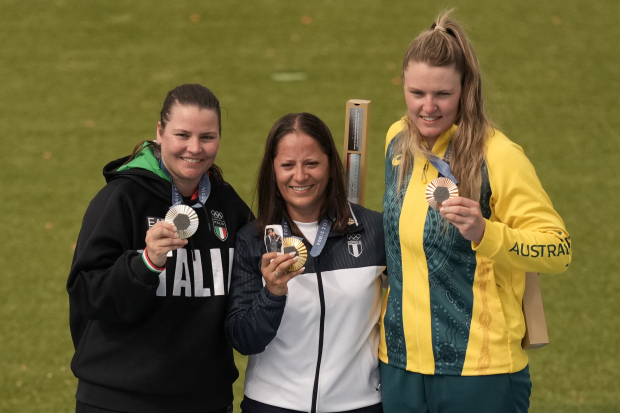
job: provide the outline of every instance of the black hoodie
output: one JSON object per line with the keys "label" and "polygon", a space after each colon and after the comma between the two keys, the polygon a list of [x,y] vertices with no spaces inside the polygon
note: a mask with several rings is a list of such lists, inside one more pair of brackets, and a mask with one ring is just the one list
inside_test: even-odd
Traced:
{"label": "black hoodie", "polygon": [[195,209],[199,218],[199,228],[184,248],[176,251],[167,259],[166,270],[159,274],[150,270],[142,260],[146,231],[158,220],[163,219],[171,204],[171,183],[160,170],[150,149],[146,149],[122,171],[116,171],[128,158],[113,161],[103,169],[107,184],[90,203],[83,220],[67,285],[70,298],[70,325],[75,351],[71,366],[79,382],[76,397],[82,403],[107,409],[128,412],[203,412],[229,406],[233,401],[232,384],[238,376],[231,347],[226,342],[224,328],[231,265],[233,258],[236,232],[253,218],[251,211],[230,185],[222,184],[211,178],[211,193],[204,207]]}

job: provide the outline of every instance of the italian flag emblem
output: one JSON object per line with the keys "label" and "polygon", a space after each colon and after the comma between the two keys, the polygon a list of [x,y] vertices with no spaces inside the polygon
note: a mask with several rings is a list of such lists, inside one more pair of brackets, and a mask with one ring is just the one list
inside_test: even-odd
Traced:
{"label": "italian flag emblem", "polygon": [[212,210],[211,212],[213,225],[214,225],[214,233],[219,239],[223,241],[227,239],[228,234],[223,214],[222,212]]}
{"label": "italian flag emblem", "polygon": [[227,231],[225,227],[223,227],[215,226],[215,232],[219,239],[224,240],[227,238]]}

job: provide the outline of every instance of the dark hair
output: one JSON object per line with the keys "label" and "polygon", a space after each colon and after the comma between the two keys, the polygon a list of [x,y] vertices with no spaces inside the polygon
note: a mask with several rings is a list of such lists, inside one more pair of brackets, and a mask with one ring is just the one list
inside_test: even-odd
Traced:
{"label": "dark hair", "polygon": [[[168,93],[164,101],[160,114],[160,121],[162,130],[165,128],[169,120],[172,109],[176,104],[188,106],[194,106],[200,109],[208,109],[216,111],[218,119],[219,133],[221,137],[221,110],[219,101],[210,89],[198,84],[185,84],[176,87]],[[155,153],[160,152],[161,148],[157,142],[144,140],[138,143],[134,148],[130,157],[125,163],[126,164],[133,160],[140,151],[147,147],[151,147]],[[217,165],[213,164],[208,171],[220,183],[224,182],[222,170]]]}
{"label": "dark hair", "polygon": [[320,212],[321,218],[327,215],[334,220],[332,228],[339,232],[343,232],[347,225],[350,215],[345,189],[344,169],[331,133],[327,125],[316,116],[309,113],[291,113],[280,118],[274,125],[269,133],[266,143],[264,155],[260,166],[257,181],[258,204],[257,223],[259,230],[270,224],[280,224],[283,216],[287,218],[294,235],[303,237],[296,225],[288,216],[285,201],[277,187],[274,168],[274,160],[277,154],[278,144],[284,136],[293,133],[303,133],[316,141],[328,158],[329,176],[325,200]]}

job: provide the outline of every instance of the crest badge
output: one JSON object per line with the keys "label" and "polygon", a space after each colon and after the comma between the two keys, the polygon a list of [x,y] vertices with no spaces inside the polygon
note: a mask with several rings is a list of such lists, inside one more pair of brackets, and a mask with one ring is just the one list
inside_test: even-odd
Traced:
{"label": "crest badge", "polygon": [[362,254],[363,250],[361,238],[361,234],[348,234],[347,237],[348,248],[348,252],[353,256],[357,258],[358,257]]}
{"label": "crest badge", "polygon": [[219,239],[223,241],[227,239],[228,235],[226,224],[224,220],[223,213],[217,211],[211,210],[212,217],[212,221],[214,226],[214,233]]}

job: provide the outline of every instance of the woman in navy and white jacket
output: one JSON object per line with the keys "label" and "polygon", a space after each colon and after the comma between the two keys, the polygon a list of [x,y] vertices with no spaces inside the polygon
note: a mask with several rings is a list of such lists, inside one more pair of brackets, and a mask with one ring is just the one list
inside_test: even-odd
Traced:
{"label": "woman in navy and white jacket", "polygon": [[[381,275],[385,268],[382,214],[346,202],[344,170],[328,127],[316,116],[306,113],[288,114],[275,123],[268,137],[258,180],[258,220],[244,227],[237,235],[226,327],[227,339],[240,353],[250,355],[245,380],[245,397],[241,405],[243,412],[341,412],[382,412],[378,363],[379,321],[381,302]],[[283,225],[285,237],[293,235],[302,239],[309,253],[304,269],[287,273],[286,269],[297,261],[296,256],[267,253],[263,238],[265,225]]]}

